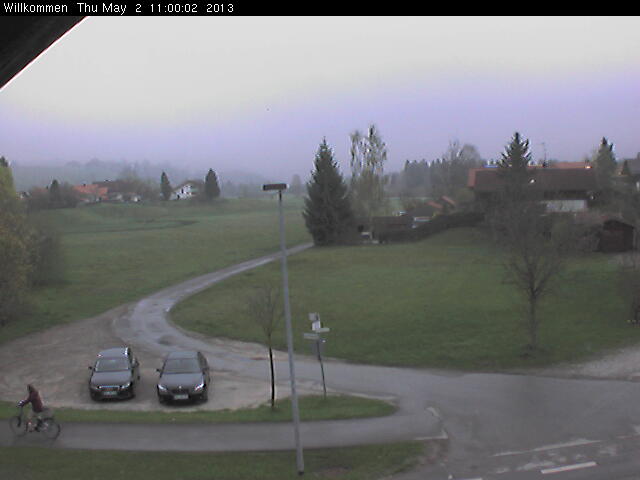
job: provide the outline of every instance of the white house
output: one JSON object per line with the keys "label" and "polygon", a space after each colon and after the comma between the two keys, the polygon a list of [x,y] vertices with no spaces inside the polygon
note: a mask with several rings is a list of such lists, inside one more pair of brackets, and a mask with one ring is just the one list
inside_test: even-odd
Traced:
{"label": "white house", "polygon": [[170,199],[173,200],[189,199],[195,197],[200,191],[202,182],[192,180],[184,182],[177,187],[173,189]]}

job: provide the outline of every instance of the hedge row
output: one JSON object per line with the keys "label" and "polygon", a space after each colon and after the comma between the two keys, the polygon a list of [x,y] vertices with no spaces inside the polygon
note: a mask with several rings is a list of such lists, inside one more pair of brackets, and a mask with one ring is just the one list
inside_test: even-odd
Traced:
{"label": "hedge row", "polygon": [[415,241],[423,239],[450,228],[475,226],[484,220],[484,214],[480,212],[458,212],[460,213],[444,214],[438,215],[431,220],[415,228],[403,230],[390,231],[379,233],[376,237],[380,243],[410,241]]}

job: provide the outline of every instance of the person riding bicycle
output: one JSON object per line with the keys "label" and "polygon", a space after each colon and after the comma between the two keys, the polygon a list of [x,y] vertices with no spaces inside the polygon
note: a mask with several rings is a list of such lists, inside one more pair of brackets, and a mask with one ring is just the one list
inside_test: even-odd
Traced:
{"label": "person riding bicycle", "polygon": [[17,406],[22,407],[31,402],[31,410],[27,418],[27,426],[28,424],[31,431],[33,429],[33,425],[32,421],[35,416],[37,423],[35,428],[38,429],[41,423],[42,419],[42,414],[46,411],[39,393],[30,383],[27,387],[28,392],[28,396],[24,399],[19,402]]}

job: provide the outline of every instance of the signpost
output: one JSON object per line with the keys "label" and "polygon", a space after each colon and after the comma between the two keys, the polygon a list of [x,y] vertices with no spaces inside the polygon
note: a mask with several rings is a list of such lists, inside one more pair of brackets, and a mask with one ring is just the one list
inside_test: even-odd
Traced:
{"label": "signpost", "polygon": [[309,319],[311,322],[312,333],[304,333],[303,335],[304,339],[314,341],[313,348],[314,351],[320,364],[321,370],[324,396],[325,400],[327,395],[324,370],[322,358],[322,353],[326,339],[322,338],[321,333],[327,333],[331,329],[321,326],[320,317],[318,313],[309,313]]}

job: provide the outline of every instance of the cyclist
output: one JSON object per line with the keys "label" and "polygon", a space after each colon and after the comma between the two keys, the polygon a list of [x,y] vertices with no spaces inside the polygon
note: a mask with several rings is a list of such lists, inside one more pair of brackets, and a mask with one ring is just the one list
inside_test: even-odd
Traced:
{"label": "cyclist", "polygon": [[31,402],[31,410],[27,418],[27,423],[29,431],[33,431],[34,427],[32,421],[35,416],[37,423],[35,429],[37,430],[41,424],[42,416],[44,412],[44,408],[42,400],[39,393],[30,383],[27,387],[28,393],[28,397],[22,400],[17,405],[21,407]]}

